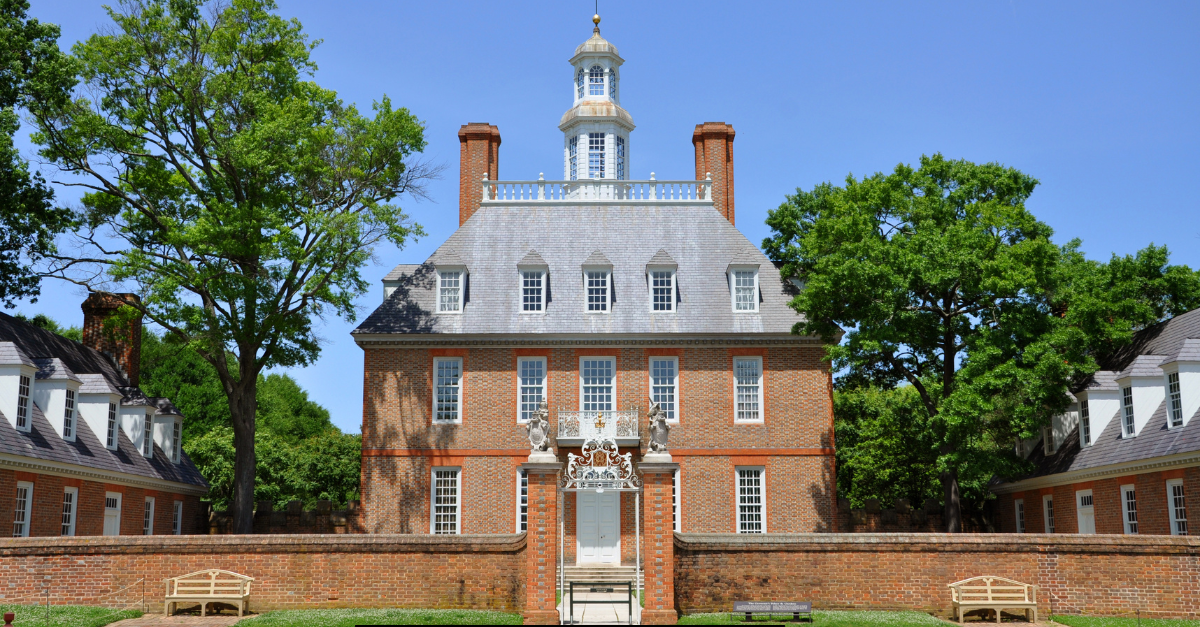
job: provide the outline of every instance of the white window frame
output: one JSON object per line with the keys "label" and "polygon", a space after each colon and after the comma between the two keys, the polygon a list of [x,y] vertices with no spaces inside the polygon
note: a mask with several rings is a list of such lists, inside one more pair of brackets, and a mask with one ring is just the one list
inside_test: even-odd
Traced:
{"label": "white window frame", "polygon": [[14,496],[14,521],[12,537],[30,537],[32,521],[32,508],[34,493],[34,486],[33,482],[19,481],[16,484],[16,490]]}
{"label": "white window frame", "polygon": [[[671,424],[678,424],[680,420],[679,373],[679,356],[651,356],[648,360],[649,387],[651,399],[661,404],[657,390],[669,387],[671,396],[670,407],[667,411],[667,422]],[[670,362],[673,375],[669,384],[663,385],[656,383],[655,370],[655,362]]]}
{"label": "white window frame", "polygon": [[516,533],[526,532],[528,528],[528,472],[519,468],[516,473]]}
{"label": "white window frame", "polygon": [[1122,434],[1124,438],[1134,437],[1136,430],[1136,426],[1133,397],[1132,392],[1132,387],[1125,387],[1121,389],[1122,397]]}
{"label": "white window frame", "polygon": [[[744,267],[732,266],[729,270],[728,274],[729,286],[731,298],[731,307],[733,312],[746,314],[757,313],[759,309],[760,292],[759,271],[759,267]],[[739,308],[737,277],[738,273],[752,273],[753,277],[752,295],[751,300],[752,308],[748,309]]]}
{"label": "white window frame", "polygon": [[172,531],[173,535],[182,535],[183,509],[183,501],[176,500],[173,502],[172,521]]}
{"label": "white window frame", "polygon": [[573,136],[568,139],[568,153],[569,175],[569,180],[578,180],[578,136]]}
{"label": "white window frame", "polygon": [[[460,357],[433,357],[432,388],[433,403],[431,416],[433,424],[462,424],[463,395],[463,381],[464,375],[463,364],[464,360]],[[444,386],[439,385],[439,367],[440,363],[457,363],[458,380],[455,386],[446,386],[456,389],[455,416],[453,420],[440,419],[438,414],[443,413],[439,409],[439,388]]]}
{"label": "white window frame", "polygon": [[[1166,493],[1171,535],[1180,536],[1188,536],[1186,496],[1182,479],[1172,479],[1166,481]],[[1179,487],[1179,495],[1175,493],[1175,487]],[[1178,516],[1182,511],[1183,517]]]}
{"label": "white window frame", "polygon": [[143,535],[149,536],[153,535],[155,508],[155,497],[146,496],[144,501],[143,524]]}
{"label": "white window frame", "polygon": [[[546,310],[546,297],[547,277],[548,273],[545,269],[529,268],[523,268],[519,270],[521,287],[521,302],[522,306],[521,311],[522,314],[545,314]],[[526,301],[527,290],[537,289],[537,298],[536,302]],[[533,288],[526,285],[526,281],[534,280],[526,275],[536,275],[536,279],[539,287]],[[537,307],[531,309],[531,306]]]}
{"label": "white window frame", "polygon": [[[677,273],[676,268],[670,267],[659,267],[651,266],[647,268],[647,273],[648,299],[651,313],[677,313],[677,292],[676,285]],[[656,274],[661,274],[666,273],[669,284],[667,288],[667,295],[666,308],[661,309],[657,308],[658,304],[655,299],[655,291],[660,288],[655,286]]]}
{"label": "white window frame", "polygon": [[598,64],[594,64],[588,70],[588,96],[603,96],[606,90],[605,79],[606,72],[602,66]]}
{"label": "white window frame", "polygon": [[1055,523],[1053,505],[1053,495],[1043,495],[1042,499],[1043,509],[1043,521],[1045,533],[1055,533]]}
{"label": "white window frame", "polygon": [[588,178],[591,180],[602,179],[606,178],[607,170],[607,134],[603,132],[588,132]]}
{"label": "white window frame", "polygon": [[[617,389],[617,375],[616,358],[611,356],[581,356],[579,359],[579,368],[578,372],[579,384],[579,411],[610,411],[615,410],[617,403],[616,395]],[[609,394],[608,409],[588,408],[585,393],[585,387],[601,387],[599,386],[585,386],[585,369],[584,364],[588,361],[606,361],[610,363],[612,374],[609,385]]]}
{"label": "white window frame", "polygon": [[181,420],[177,418],[172,421],[171,458],[172,462],[178,464],[181,459],[182,433],[182,427]]}
{"label": "white window frame", "polygon": [[[121,535],[121,529],[123,510],[123,493],[117,492],[105,492],[105,498],[104,519],[105,527],[107,526],[108,514],[111,508],[108,507],[108,500],[115,497],[116,503],[116,508],[112,511],[116,512],[115,521],[116,519],[116,536]],[[108,535],[106,532],[104,535]]]}
{"label": "white window frame", "polygon": [[[467,273],[464,268],[447,268],[438,270],[437,301],[436,312],[440,314],[449,314],[454,315],[462,313],[464,308],[464,296],[466,287]],[[451,274],[457,275],[458,286],[447,286],[443,283],[450,279]],[[458,289],[453,300],[444,298],[445,290]]]}
{"label": "white window frame", "polygon": [[153,458],[154,443],[153,440],[153,414],[146,414],[143,420],[143,429],[142,452],[143,456],[147,458]]}
{"label": "white window frame", "polygon": [[119,450],[119,438],[118,434],[119,416],[116,402],[110,402],[108,406],[108,418],[106,440],[106,448],[113,451]]}
{"label": "white window frame", "polygon": [[1130,535],[1134,535],[1139,533],[1139,529],[1137,513],[1137,493],[1135,484],[1128,484],[1120,486],[1120,496],[1122,507],[1122,516],[1124,533]]}
{"label": "white window frame", "polygon": [[[587,314],[607,314],[612,310],[613,296],[613,275],[612,268],[606,267],[593,267],[589,268],[585,267],[583,270],[584,298],[585,310]],[[595,303],[602,308],[597,309],[593,309],[593,303],[591,298],[590,273],[600,273],[604,275],[605,288],[604,301]]]}
{"label": "white window frame", "polygon": [[77,406],[77,396],[74,390],[67,388],[64,393],[63,440],[73,442],[76,440]]}
{"label": "white window frame", "polygon": [[[734,479],[735,509],[735,518],[736,534],[762,534],[768,532],[767,525],[766,475],[764,466],[735,466]],[[741,473],[745,471],[757,471],[759,480],[759,502],[760,529],[756,531],[743,529],[742,519],[743,495],[741,489]]]}
{"label": "white window frame", "polygon": [[1025,521],[1024,500],[1022,499],[1014,499],[1014,508],[1016,528],[1016,533],[1025,533],[1026,531]]}
{"label": "white window frame", "polygon": [[[430,534],[438,535],[462,535],[462,521],[461,517],[462,503],[462,467],[435,467],[431,469]],[[443,506],[438,506],[437,484],[439,472],[450,472],[454,473],[455,482],[454,486],[453,527],[453,531],[439,531],[437,526],[438,508]]]}
{"label": "white window frame", "polygon": [[1087,400],[1080,400],[1080,429],[1081,445],[1085,447],[1092,444],[1091,434],[1090,415],[1089,405]]}
{"label": "white window frame", "polygon": [[79,498],[79,488],[67,486],[64,491],[62,514],[61,535],[69,537],[75,535],[78,514]]}
{"label": "white window frame", "polygon": [[16,424],[16,430],[27,433],[31,432],[32,420],[32,394],[34,382],[34,377],[23,375],[18,376],[18,394]]}
{"label": "white window frame", "polygon": [[680,469],[676,469],[673,473],[673,515],[674,531],[682,534],[682,510],[681,487],[681,473]]}
{"label": "white window frame", "polygon": [[[762,356],[734,356],[732,360],[733,380],[733,406],[734,413],[733,418],[735,424],[761,424],[765,423],[764,388],[764,368]],[[745,360],[756,361],[758,377],[757,388],[757,419],[744,419],[738,417],[741,412],[739,405],[739,392],[737,388],[741,387],[738,381],[738,362]]]}
{"label": "white window frame", "polygon": [[[526,404],[526,391],[537,391],[537,397],[538,401],[534,401],[527,413],[531,414],[536,409],[539,401],[547,399],[548,361],[546,357],[519,357],[517,365],[517,376],[518,380],[517,391],[517,424],[524,424],[528,423]],[[525,381],[525,365],[530,363],[538,363],[541,374],[541,385],[527,385]]]}
{"label": "white window frame", "polygon": [[1179,376],[1178,372],[1171,372],[1167,374],[1168,428],[1175,428],[1182,427],[1184,423]]}

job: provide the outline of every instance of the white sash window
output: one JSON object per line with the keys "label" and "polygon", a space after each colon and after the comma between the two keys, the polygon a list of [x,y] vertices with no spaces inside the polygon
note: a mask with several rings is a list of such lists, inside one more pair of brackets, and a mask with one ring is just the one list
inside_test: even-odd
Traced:
{"label": "white sash window", "polygon": [[654,402],[658,403],[669,422],[678,422],[679,418],[677,414],[678,364],[678,357],[653,357],[650,361],[651,385],[651,395]]}
{"label": "white sash window", "polygon": [[546,357],[534,357],[532,358],[520,358],[518,363],[519,379],[519,409],[518,422],[526,423],[537,409],[539,404],[545,397],[546,373]]}
{"label": "white sash window", "polygon": [[1054,504],[1052,495],[1045,495],[1043,498],[1043,508],[1045,531],[1047,533],[1055,533]]}
{"label": "white sash window", "polygon": [[665,312],[674,311],[675,295],[675,271],[667,269],[662,270],[650,270],[649,275],[651,290],[651,297],[652,311],[659,312]]}
{"label": "white sash window", "polygon": [[181,456],[181,422],[177,419],[172,422],[171,458],[174,463],[179,463]]}
{"label": "white sash window", "polygon": [[614,406],[615,368],[615,358],[581,358],[581,409],[585,411],[612,411]]}
{"label": "white sash window", "polygon": [[1174,479],[1166,482],[1168,505],[1171,523],[1171,534],[1183,536],[1188,534],[1186,501],[1182,479]]}
{"label": "white sash window", "polygon": [[1126,437],[1132,437],[1135,433],[1135,423],[1132,387],[1126,387],[1122,389],[1123,401],[1123,435]]}
{"label": "white sash window", "polygon": [[61,536],[75,536],[76,513],[78,498],[78,489],[74,487],[65,487],[64,492],[61,525]]}
{"label": "white sash window", "polygon": [[434,468],[432,475],[432,517],[431,526],[434,534],[460,534],[460,468]]}
{"label": "white sash window", "polygon": [[1137,500],[1135,485],[1122,485],[1120,489],[1122,497],[1124,528],[1126,534],[1138,534]]}
{"label": "white sash window", "polygon": [[172,519],[172,530],[174,535],[182,535],[183,501],[174,501]]}
{"label": "white sash window", "polygon": [[111,450],[115,450],[118,448],[117,431],[117,407],[116,403],[109,403],[107,428],[106,447]]}
{"label": "white sash window", "polygon": [[31,482],[18,482],[16,488],[15,514],[13,532],[13,537],[29,537],[31,524],[33,490],[34,486]]}
{"label": "white sash window", "polygon": [[16,429],[28,432],[31,428],[30,392],[31,382],[30,377],[19,375],[17,414],[16,419]]}
{"label": "white sash window", "polygon": [[155,506],[155,497],[146,497],[145,501],[143,527],[143,535],[153,535],[154,514]]}
{"label": "white sash window", "polygon": [[541,312],[544,310],[545,294],[544,284],[545,272],[534,270],[536,271],[522,271],[522,310],[525,312]]}
{"label": "white sash window", "polygon": [[762,357],[738,357],[734,359],[736,413],[734,418],[738,422],[763,422]]}
{"label": "white sash window", "polygon": [[1025,525],[1025,516],[1023,499],[1016,499],[1014,502],[1014,506],[1016,526],[1016,533],[1025,533],[1026,530]]}
{"label": "white sash window", "polygon": [[737,468],[737,495],[738,501],[737,533],[764,533],[765,529],[764,494],[763,475],[765,471],[761,468]]}
{"label": "white sash window", "polygon": [[528,531],[528,489],[529,487],[527,471],[519,470],[517,480],[517,533]]}
{"label": "white sash window", "polygon": [[1080,420],[1082,444],[1084,446],[1091,446],[1090,415],[1088,401],[1084,400],[1080,404]]}
{"label": "white sash window", "polygon": [[462,292],[464,275],[463,271],[440,271],[439,276],[439,303],[438,312],[443,313],[457,313],[462,311]]}
{"label": "white sash window", "polygon": [[434,393],[434,421],[441,423],[461,423],[461,385],[462,363],[461,358],[435,358],[434,363],[435,388]]}
{"label": "white sash window", "polygon": [[609,309],[609,286],[610,272],[606,270],[590,270],[585,272],[585,277],[587,293],[587,311],[597,313],[606,313]]}
{"label": "white sash window", "polygon": [[1169,419],[1169,424],[1171,428],[1182,426],[1184,421],[1181,400],[1181,395],[1179,377],[1177,372],[1168,373]]}
{"label": "white sash window", "polygon": [[63,427],[63,439],[69,441],[74,441],[75,437],[75,432],[74,428],[75,420],[75,407],[76,401],[75,392],[68,388],[65,392],[65,397]]}

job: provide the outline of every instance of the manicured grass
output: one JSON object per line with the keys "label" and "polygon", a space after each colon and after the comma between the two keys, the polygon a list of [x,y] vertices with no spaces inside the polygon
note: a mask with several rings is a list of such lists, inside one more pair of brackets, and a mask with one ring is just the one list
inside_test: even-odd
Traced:
{"label": "manicured grass", "polygon": [[[813,625],[819,627],[868,627],[872,626],[891,627],[912,627],[942,625],[946,623],[927,614],[916,612],[850,611],[822,611],[818,610],[813,612]],[[680,617],[678,625],[725,625],[748,624],[742,616],[734,617],[726,613],[715,614],[694,614]],[[782,622],[798,625],[807,625],[807,622],[792,623],[789,616],[755,618],[754,622],[778,624]]]}
{"label": "manicured grass", "polygon": [[[1050,618],[1055,622],[1072,627],[1139,627],[1138,617],[1091,617],[1070,615],[1066,616],[1055,615]],[[1185,620],[1157,619],[1142,617],[1140,621],[1140,627],[1200,627],[1200,620]]]}
{"label": "manicured grass", "polygon": [[100,627],[116,621],[143,616],[142,612],[137,610],[113,610],[108,608],[84,606],[54,605],[50,607],[48,619],[46,606],[12,605],[0,605],[0,615],[12,611],[15,615],[14,625],[18,627]]}
{"label": "manicured grass", "polygon": [[392,609],[330,609],[326,610],[295,610],[271,612],[239,622],[238,627],[312,627],[318,625],[322,627],[354,627],[358,625],[443,625],[448,624],[471,625],[518,625],[522,623],[521,615],[516,613],[470,610]]}

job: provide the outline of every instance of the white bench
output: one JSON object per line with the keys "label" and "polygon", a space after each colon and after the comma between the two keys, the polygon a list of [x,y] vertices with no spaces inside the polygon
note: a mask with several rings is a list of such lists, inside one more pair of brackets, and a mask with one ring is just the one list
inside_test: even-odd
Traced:
{"label": "white bench", "polygon": [[243,616],[248,604],[253,578],[224,570],[210,569],[164,580],[166,587],[164,610],[165,616],[171,616],[173,607],[177,609],[179,603],[199,603],[201,608],[201,617],[206,616],[206,604],[217,602],[237,605],[239,617]]}
{"label": "white bench", "polygon": [[1021,610],[1028,621],[1037,622],[1036,586],[998,577],[980,576],[949,584],[952,596],[952,607],[956,622],[962,622],[966,612],[983,609],[990,609],[996,612],[996,622],[1000,623],[1000,610]]}

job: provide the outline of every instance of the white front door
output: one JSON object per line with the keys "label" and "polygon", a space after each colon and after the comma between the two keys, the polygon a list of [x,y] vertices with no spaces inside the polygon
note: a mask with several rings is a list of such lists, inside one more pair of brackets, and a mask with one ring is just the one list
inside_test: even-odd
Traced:
{"label": "white front door", "polygon": [[1083,534],[1096,534],[1094,514],[1093,495],[1091,490],[1076,491],[1077,499],[1078,525],[1078,533]]}
{"label": "white front door", "polygon": [[105,512],[103,532],[104,536],[120,536],[121,511],[122,493],[107,492],[105,502]]}
{"label": "white front door", "polygon": [[620,565],[619,493],[613,492],[598,493],[594,492],[577,492],[577,563],[607,564]]}

